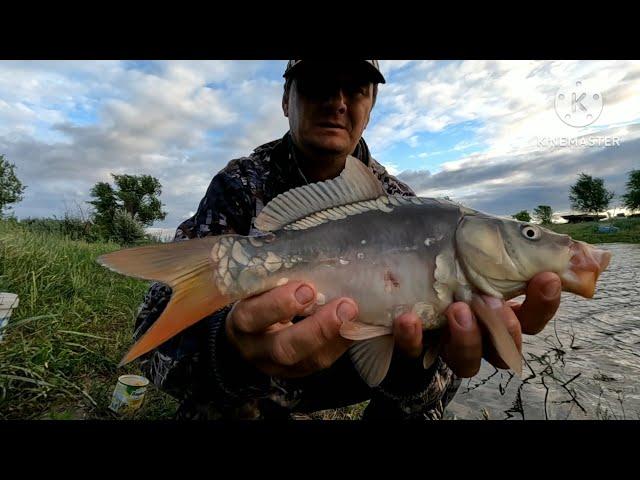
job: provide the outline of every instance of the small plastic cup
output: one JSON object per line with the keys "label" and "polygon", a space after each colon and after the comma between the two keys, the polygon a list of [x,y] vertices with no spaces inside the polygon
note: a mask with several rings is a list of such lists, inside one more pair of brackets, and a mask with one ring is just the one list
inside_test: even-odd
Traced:
{"label": "small plastic cup", "polygon": [[136,375],[121,375],[113,392],[112,400],[109,409],[116,413],[132,412],[138,409],[142,406],[147,388],[149,384],[149,380],[142,376]]}

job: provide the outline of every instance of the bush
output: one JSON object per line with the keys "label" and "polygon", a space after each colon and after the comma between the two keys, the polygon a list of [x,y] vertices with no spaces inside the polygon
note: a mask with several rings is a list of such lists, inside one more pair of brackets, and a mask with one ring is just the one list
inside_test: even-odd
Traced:
{"label": "bush", "polygon": [[114,214],[112,236],[111,240],[122,245],[134,245],[146,241],[146,237],[143,226],[130,215],[126,212],[119,210]]}
{"label": "bush", "polygon": [[76,217],[65,215],[65,218],[61,220],[61,225],[62,233],[74,240],[84,240],[88,242],[93,242],[100,241],[103,239],[98,230],[92,222]]}
{"label": "bush", "polygon": [[527,210],[522,210],[511,217],[519,221],[526,222],[530,222],[531,218],[529,213]]}

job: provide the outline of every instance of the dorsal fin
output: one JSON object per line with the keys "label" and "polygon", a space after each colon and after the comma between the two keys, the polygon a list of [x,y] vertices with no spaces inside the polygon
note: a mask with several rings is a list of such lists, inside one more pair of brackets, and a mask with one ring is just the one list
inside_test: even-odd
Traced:
{"label": "dorsal fin", "polygon": [[273,231],[308,216],[313,213],[333,207],[345,205],[356,202],[375,199],[386,194],[379,180],[367,166],[353,156],[348,156],[342,173],[336,178],[292,189],[279,195],[266,205],[255,220],[255,227],[263,231]]}

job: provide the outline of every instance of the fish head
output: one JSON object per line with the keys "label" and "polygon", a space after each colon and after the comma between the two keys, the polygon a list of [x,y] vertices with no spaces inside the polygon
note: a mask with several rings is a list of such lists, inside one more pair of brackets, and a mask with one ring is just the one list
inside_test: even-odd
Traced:
{"label": "fish head", "polygon": [[535,224],[481,214],[482,215],[467,215],[462,218],[456,233],[456,248],[464,271],[475,286],[485,293],[503,298],[512,298],[525,292],[527,282],[539,273],[547,271],[554,272],[560,276],[563,290],[588,298],[593,296],[598,277],[608,266],[611,256],[610,252],[596,248],[589,244],[571,239],[568,235],[560,234]]}

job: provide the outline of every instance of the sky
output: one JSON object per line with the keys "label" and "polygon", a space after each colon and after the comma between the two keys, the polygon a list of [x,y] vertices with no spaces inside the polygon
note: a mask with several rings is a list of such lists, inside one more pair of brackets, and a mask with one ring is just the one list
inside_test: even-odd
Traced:
{"label": "sky", "polygon": [[[64,216],[65,212],[89,211],[90,189],[98,181],[111,181],[110,173],[147,174],[158,178],[162,185],[161,199],[168,216],[153,226],[172,230],[195,212],[213,176],[232,159],[248,155],[259,145],[281,137],[289,128],[280,106],[286,60],[243,61],[0,61],[0,154],[16,166],[16,174],[27,187],[23,198],[12,210],[18,218]],[[558,212],[571,213],[568,191],[581,171],[603,179],[607,188],[623,195],[629,170],[640,168],[640,61],[381,61],[381,69],[388,83],[379,87],[378,99],[364,136],[375,158],[422,196],[447,196],[470,207],[497,215],[508,215],[544,204]],[[611,206],[621,204],[618,195]]]}

